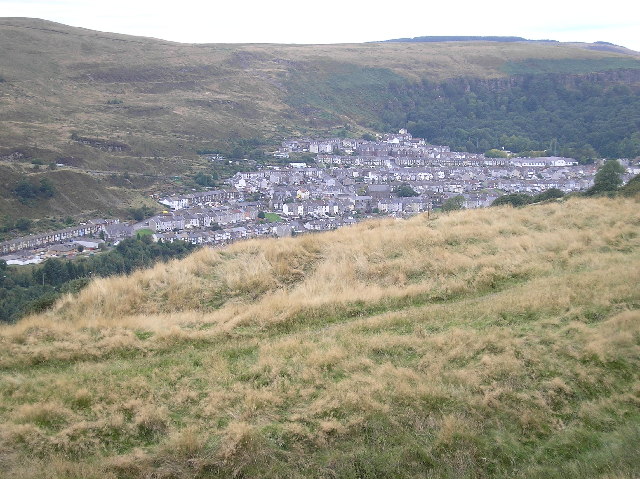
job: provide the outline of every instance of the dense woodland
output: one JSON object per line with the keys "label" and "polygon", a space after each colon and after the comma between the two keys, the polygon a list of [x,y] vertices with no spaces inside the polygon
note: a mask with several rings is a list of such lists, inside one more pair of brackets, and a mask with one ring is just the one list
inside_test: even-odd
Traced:
{"label": "dense woodland", "polygon": [[414,136],[423,137],[434,144],[450,145],[453,150],[484,152],[492,148],[521,152],[546,150],[551,154],[573,157],[587,163],[596,158],[628,158],[640,155],[640,92],[622,84],[611,85],[588,76],[546,75],[526,75],[511,77],[509,81],[501,80],[489,81],[466,79],[451,80],[437,84],[426,81],[415,83],[389,83],[388,100],[380,116],[383,123],[383,131],[406,127]]}
{"label": "dense woodland", "polygon": [[64,293],[78,291],[88,283],[91,277],[130,273],[137,269],[148,267],[159,261],[165,261],[171,258],[180,258],[185,256],[195,248],[192,244],[181,241],[170,243],[153,243],[148,235],[124,240],[110,251],[103,254],[73,260],[52,258],[40,265],[32,267],[9,267],[4,261],[0,261],[0,322],[13,322],[26,314],[41,311],[49,307]]}

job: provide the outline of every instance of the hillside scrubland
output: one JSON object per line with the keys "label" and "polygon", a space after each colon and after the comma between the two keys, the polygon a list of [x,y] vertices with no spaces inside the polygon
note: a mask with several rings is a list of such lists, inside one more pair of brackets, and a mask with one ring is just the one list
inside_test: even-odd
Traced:
{"label": "hillside scrubland", "polygon": [[572,199],[519,209],[497,208],[402,220],[372,221],[334,232],[279,240],[246,241],[223,249],[202,249],[188,257],[124,277],[97,279],[77,295],[64,298],[49,312],[0,328],[0,470],[8,477],[30,478],[333,477],[578,477],[631,478],[640,475],[640,213],[636,199]]}

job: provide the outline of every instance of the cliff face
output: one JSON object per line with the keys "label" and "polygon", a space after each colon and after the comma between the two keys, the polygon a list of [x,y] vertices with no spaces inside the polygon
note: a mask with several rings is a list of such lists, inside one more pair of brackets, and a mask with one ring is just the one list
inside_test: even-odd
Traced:
{"label": "cliff face", "polygon": [[640,69],[621,69],[617,70],[612,70],[601,72],[594,72],[577,75],[563,74],[565,75],[558,75],[564,86],[569,88],[577,86],[575,85],[582,81],[587,81],[593,83],[601,83],[606,85],[615,84],[623,84],[635,87],[640,87]]}

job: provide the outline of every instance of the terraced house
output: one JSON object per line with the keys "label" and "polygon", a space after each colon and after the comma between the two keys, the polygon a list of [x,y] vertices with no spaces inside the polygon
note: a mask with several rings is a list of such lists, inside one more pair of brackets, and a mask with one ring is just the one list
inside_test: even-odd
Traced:
{"label": "terraced house", "polygon": [[103,229],[103,225],[91,224],[78,226],[36,235],[27,236],[0,243],[0,254],[7,254],[22,250],[44,246],[61,242],[74,238],[98,234]]}

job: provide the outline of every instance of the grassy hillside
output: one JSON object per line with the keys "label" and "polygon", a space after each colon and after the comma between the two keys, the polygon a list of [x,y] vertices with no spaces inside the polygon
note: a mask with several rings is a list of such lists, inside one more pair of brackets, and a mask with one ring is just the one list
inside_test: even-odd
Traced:
{"label": "grassy hillside", "polygon": [[[428,80],[436,82],[450,78],[469,77],[484,79],[505,77],[509,72],[532,68],[556,73],[605,71],[622,68],[640,69],[640,61],[634,51],[614,52],[591,49],[589,45],[517,42],[500,44],[489,42],[427,43],[381,43],[342,45],[269,45],[181,44],[152,39],[96,32],[33,19],[5,18],[0,19],[0,62],[2,66],[0,92],[1,115],[0,144],[6,147],[38,148],[53,155],[74,148],[75,155],[95,163],[107,157],[144,157],[191,154],[201,145],[221,143],[231,137],[271,136],[279,139],[282,135],[300,132],[304,128],[331,127],[350,123],[361,127],[378,115],[371,107],[381,104],[380,92],[391,82]],[[123,143],[126,149],[114,155],[88,145],[80,145],[71,141],[71,134]]]}
{"label": "grassy hillside", "polygon": [[[138,186],[141,190],[150,184],[149,180],[143,181],[136,177],[125,183],[120,177],[107,175],[91,175],[68,168],[61,168],[51,171],[45,167],[35,170],[29,165],[9,165],[0,163],[0,197],[5,198],[0,203],[0,220],[6,217],[16,218],[64,218],[68,216],[98,216],[110,211],[112,215],[125,216],[127,208],[144,204],[155,205],[149,199],[134,191],[132,186]],[[56,193],[50,198],[40,198],[25,202],[19,201],[19,197],[12,192],[15,186],[25,179],[36,186],[43,177],[50,181]]]}
{"label": "grassy hillside", "polygon": [[[530,149],[545,149],[551,141],[571,149],[587,143],[605,156],[640,152],[637,86],[640,82],[640,56],[623,48],[603,49],[602,45],[525,42],[479,42],[379,43],[332,45],[215,44],[181,44],[154,39],[98,32],[35,19],[0,17],[0,161],[16,162],[14,153],[20,153],[26,161],[60,162],[84,168],[82,183],[96,182],[94,170],[139,173],[151,172],[168,176],[191,173],[204,166],[195,153],[201,149],[234,150],[243,138],[273,145],[285,136],[308,134],[345,134],[357,136],[366,131],[408,128],[416,135],[426,135],[428,140],[468,149],[521,146]],[[63,190],[102,215],[113,209],[107,184],[93,189]],[[513,75],[552,75],[534,84],[535,92],[527,90],[528,80],[513,81]],[[139,186],[129,186],[123,194],[133,202],[141,201]],[[12,210],[5,194],[0,195],[0,211]],[[610,85],[625,85],[609,99]],[[36,209],[19,212],[39,218]],[[76,211],[70,204],[64,212],[75,215]],[[154,182],[163,185],[167,181],[159,176]],[[539,101],[528,99],[543,92]]]}
{"label": "grassy hillside", "polygon": [[77,296],[64,298],[51,312],[0,328],[0,464],[8,477],[165,477],[574,477],[631,478],[640,475],[640,238],[637,200],[575,199],[521,209],[499,208],[401,220],[374,221],[334,232],[282,240],[245,241],[220,250],[202,249],[188,258],[126,277],[96,280]]}

